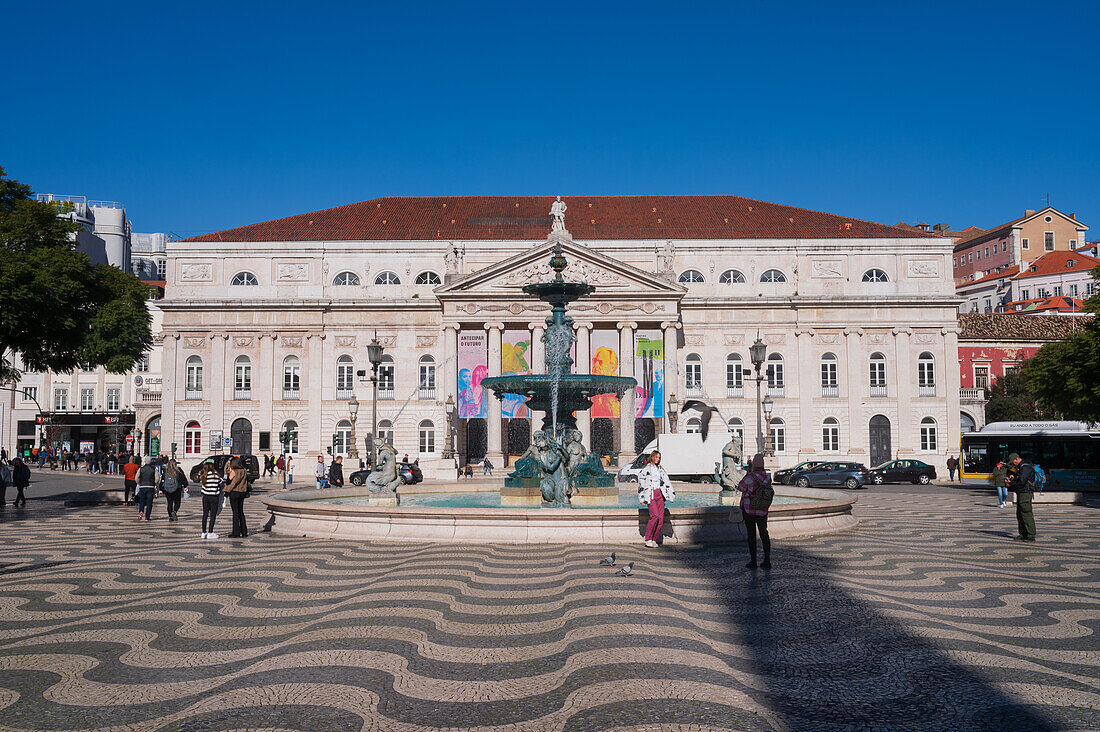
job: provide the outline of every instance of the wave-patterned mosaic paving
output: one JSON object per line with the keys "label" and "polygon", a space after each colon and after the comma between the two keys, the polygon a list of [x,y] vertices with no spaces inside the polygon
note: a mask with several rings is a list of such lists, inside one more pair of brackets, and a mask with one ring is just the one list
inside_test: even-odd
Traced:
{"label": "wave-patterned mosaic paving", "polygon": [[[196,500],[185,502],[179,523],[136,521],[134,509],[110,506],[76,509],[31,500],[28,511],[0,513],[0,730],[577,730],[1100,730],[1100,526],[1098,506],[1037,506],[1038,544],[1015,543],[1013,512],[996,508],[988,496],[937,488],[861,494],[859,529],[831,536],[776,542],[771,573],[747,571],[743,546],[683,548],[402,545],[291,538],[256,532],[246,540],[200,540]],[[621,562],[636,561],[632,577],[620,577],[597,561],[613,548]],[[263,524],[260,502],[250,502],[253,525]]]}

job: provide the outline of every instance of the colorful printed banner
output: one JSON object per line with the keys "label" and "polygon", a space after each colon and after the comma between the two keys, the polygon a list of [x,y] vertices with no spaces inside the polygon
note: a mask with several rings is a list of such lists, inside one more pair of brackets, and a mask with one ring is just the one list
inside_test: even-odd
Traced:
{"label": "colorful printed banner", "polygon": [[[532,371],[530,363],[531,340],[530,331],[526,330],[505,330],[502,335],[501,364],[501,374],[530,374]],[[506,418],[528,418],[530,414],[526,404],[526,396],[517,394],[503,394],[501,404],[502,416]]]}
{"label": "colorful printed banner", "polygon": [[[618,342],[619,335],[617,331],[611,330],[593,330],[590,338],[591,360],[591,374],[613,376],[619,374]],[[620,414],[620,407],[618,397],[613,393],[596,395],[591,398],[593,405],[591,412],[592,418],[617,418]]]}
{"label": "colorful printed banner", "polygon": [[459,331],[458,339],[458,418],[485,418],[487,414],[487,398],[480,382],[487,376],[487,334],[483,331]]}
{"label": "colorful printed banner", "polygon": [[665,404],[663,358],[663,339],[660,331],[638,331],[636,337],[634,374],[638,384],[636,388],[636,417],[664,418],[665,414]]}

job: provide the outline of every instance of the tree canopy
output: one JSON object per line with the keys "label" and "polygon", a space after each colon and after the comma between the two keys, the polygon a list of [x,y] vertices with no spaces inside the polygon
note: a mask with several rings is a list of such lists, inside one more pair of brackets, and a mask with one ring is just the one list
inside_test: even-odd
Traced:
{"label": "tree canopy", "polygon": [[1034,394],[1030,391],[1026,377],[1020,372],[1009,372],[994,381],[990,389],[990,396],[985,408],[986,423],[1002,421],[1024,421],[1042,419],[1043,417]]}
{"label": "tree canopy", "polygon": [[[1036,397],[1041,408],[1061,414],[1064,418],[1094,423],[1100,421],[1100,318],[1093,318],[1080,332],[1063,341],[1045,345],[1025,364],[1024,371],[1029,389]],[[1084,310],[1100,314],[1100,294],[1091,296],[1085,303]],[[1100,266],[1092,271],[1093,278],[1100,278]]]}
{"label": "tree canopy", "polygon": [[30,187],[8,178],[0,166],[0,379],[18,378],[14,357],[17,352],[27,368],[39,371],[69,371],[82,364],[102,366],[115,373],[129,370],[151,345],[150,316],[145,302],[150,290],[139,279],[112,266],[92,263],[88,256],[75,250],[75,233],[80,226],[58,216],[57,204],[34,201]]}

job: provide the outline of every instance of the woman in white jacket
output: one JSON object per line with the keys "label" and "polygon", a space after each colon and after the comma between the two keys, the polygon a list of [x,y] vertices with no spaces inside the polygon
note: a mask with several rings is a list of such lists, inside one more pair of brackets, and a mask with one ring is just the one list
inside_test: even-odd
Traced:
{"label": "woman in white jacket", "polygon": [[649,461],[638,475],[640,502],[648,505],[649,519],[645,534],[645,547],[657,547],[663,524],[665,502],[674,500],[675,496],[673,487],[666,471],[660,466],[661,456],[659,451],[654,450],[650,455]]}

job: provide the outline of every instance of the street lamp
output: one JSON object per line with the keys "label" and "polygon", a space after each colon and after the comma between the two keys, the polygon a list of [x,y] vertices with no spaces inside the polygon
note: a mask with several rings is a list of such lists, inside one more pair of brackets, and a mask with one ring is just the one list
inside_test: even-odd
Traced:
{"label": "street lamp", "polygon": [[352,461],[357,461],[359,457],[357,448],[356,427],[357,415],[359,408],[359,403],[353,393],[348,405],[350,414],[351,430],[350,441],[351,443],[348,452],[348,458]]}
{"label": "street lamp", "polygon": [[[774,404],[770,395],[768,395],[763,399],[762,406],[769,433],[770,431],[770,419]],[[768,455],[774,455],[774,442],[767,452]]]}
{"label": "street lamp", "polygon": [[[284,459],[284,466],[286,466],[286,462],[291,445],[297,438],[297,434],[296,430],[284,427],[279,434],[279,439],[282,446]],[[282,472],[283,482],[283,490],[286,490],[288,470],[284,467]]]}
{"label": "street lamp", "polygon": [[454,445],[454,413],[456,405],[452,394],[448,394],[445,404],[447,427],[447,436],[446,445],[442,457],[446,460],[453,460],[455,456]]}
{"label": "street lamp", "polygon": [[368,357],[372,367],[372,377],[373,391],[372,414],[371,466],[377,465],[377,412],[378,390],[378,371],[383,358],[383,348],[376,335],[367,347]]}
{"label": "street lamp", "polygon": [[750,348],[750,358],[755,370],[757,411],[757,453],[763,454],[764,450],[764,442],[762,408],[761,392],[762,386],[762,367],[765,361],[767,348],[763,341],[759,338],[759,333],[756,340]]}
{"label": "street lamp", "polygon": [[668,401],[668,424],[670,433],[675,433],[677,429],[677,422],[679,402],[676,398],[675,394],[670,394]]}

